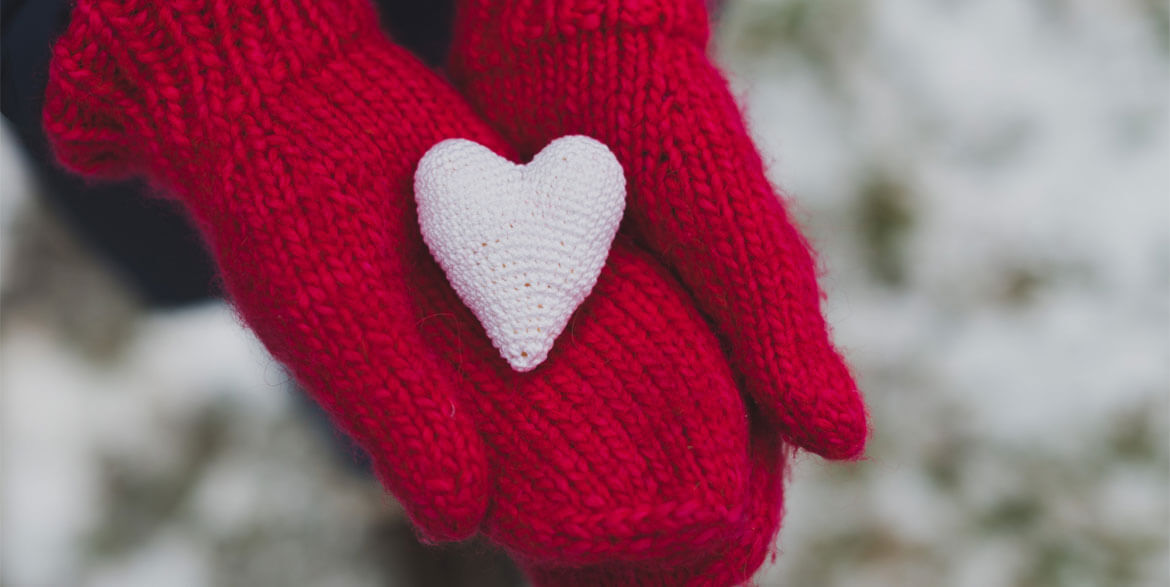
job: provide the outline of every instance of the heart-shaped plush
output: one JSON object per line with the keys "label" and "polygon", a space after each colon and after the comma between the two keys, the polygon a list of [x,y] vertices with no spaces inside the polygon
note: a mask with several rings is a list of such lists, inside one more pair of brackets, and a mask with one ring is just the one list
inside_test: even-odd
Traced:
{"label": "heart-shaped plush", "polygon": [[552,141],[526,165],[514,164],[471,140],[447,139],[433,146],[421,159],[414,180],[422,237],[458,295],[480,321],[493,344],[514,370],[528,372],[543,362],[571,316],[594,287],[618,227],[625,206],[625,179],[619,162],[605,145],[586,136],[567,136]]}

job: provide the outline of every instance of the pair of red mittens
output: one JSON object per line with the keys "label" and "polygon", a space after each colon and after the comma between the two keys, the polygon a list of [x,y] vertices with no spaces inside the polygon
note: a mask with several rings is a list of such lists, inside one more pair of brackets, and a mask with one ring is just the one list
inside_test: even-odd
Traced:
{"label": "pair of red mittens", "polygon": [[[231,300],[247,324],[371,456],[380,477],[429,540],[455,540],[482,531],[518,558],[539,584],[728,585],[744,581],[760,565],[778,528],[785,442],[831,458],[856,458],[866,440],[866,414],[852,378],[829,342],[809,251],[773,191],[723,79],[704,54],[708,27],[701,0],[466,0],[460,5],[450,71],[458,91],[385,37],[367,0],[78,0],[69,28],[54,49],[44,121],[59,158],[70,168],[94,177],[144,176],[185,204],[213,251]],[[622,163],[628,182],[627,218],[592,293],[574,315],[544,364],[528,374],[511,371],[453,291],[420,238],[412,193],[412,173],[425,150],[445,138],[470,138],[506,157],[529,156],[554,137],[585,134],[606,143]]]}

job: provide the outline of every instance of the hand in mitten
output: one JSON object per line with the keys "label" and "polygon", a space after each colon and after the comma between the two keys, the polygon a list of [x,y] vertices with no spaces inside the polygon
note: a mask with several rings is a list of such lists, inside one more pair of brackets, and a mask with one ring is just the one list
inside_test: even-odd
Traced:
{"label": "hand in mitten", "polygon": [[849,460],[862,454],[867,434],[865,408],[849,371],[829,341],[809,246],[791,223],[768,179],[724,79],[705,54],[709,27],[703,0],[460,0],[450,67],[454,80],[477,110],[525,155],[567,133],[594,137],[613,148],[628,177],[630,233],[647,244],[656,258],[674,270],[729,347],[728,356],[747,393],[790,443],[828,458]]}
{"label": "hand in mitten", "polygon": [[[420,239],[411,188],[414,167],[427,149],[444,138],[468,137],[507,157],[512,154],[449,86],[382,35],[367,1],[81,0],[55,52],[44,118],[58,155],[68,166],[94,176],[144,175],[185,204],[213,249],[227,292],[248,326],[372,456],[379,475],[429,538],[458,539],[480,529],[536,569],[617,564],[652,573],[690,561],[711,561],[751,531],[772,536],[778,501],[750,497],[777,487],[778,451],[759,451],[748,434],[748,415],[717,340],[672,274],[625,236],[619,236],[593,290],[540,369],[517,374],[501,358],[472,314],[458,299]],[[767,529],[754,531],[761,500]]]}
{"label": "hand in mitten", "polygon": [[430,75],[403,51],[386,43],[366,2],[351,0],[324,4],[308,0],[279,3],[284,10],[264,12],[270,1],[82,0],[74,7],[71,24],[55,46],[44,113],[46,129],[61,161],[75,170],[98,178],[144,175],[184,203],[210,244],[232,302],[275,357],[289,366],[338,423],[370,452],[380,478],[401,500],[425,534],[438,540],[463,538],[475,531],[486,509],[490,479],[485,448],[468,409],[459,409],[461,380],[424,342],[408,287],[420,249],[410,212],[411,161],[437,140],[457,133],[500,145],[454,93],[439,86],[422,98],[398,81]]}

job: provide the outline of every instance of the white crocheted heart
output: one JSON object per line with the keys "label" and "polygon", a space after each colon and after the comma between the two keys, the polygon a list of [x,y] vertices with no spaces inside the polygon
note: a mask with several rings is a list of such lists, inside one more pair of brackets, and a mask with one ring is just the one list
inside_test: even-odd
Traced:
{"label": "white crocheted heart", "polygon": [[516,165],[469,139],[448,139],[437,144],[424,155],[415,174],[415,190],[421,234],[458,295],[480,320],[493,344],[516,371],[530,371],[543,362],[572,314],[594,287],[623,214],[625,202],[625,179],[620,164],[604,144],[585,136],[567,136],[552,141],[526,165]]}

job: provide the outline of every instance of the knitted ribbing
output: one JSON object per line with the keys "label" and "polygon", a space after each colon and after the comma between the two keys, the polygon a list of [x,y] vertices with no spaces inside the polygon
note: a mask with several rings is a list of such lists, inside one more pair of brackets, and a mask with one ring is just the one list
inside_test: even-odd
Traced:
{"label": "knitted ribbing", "polygon": [[647,572],[709,557],[715,545],[738,543],[744,531],[756,473],[745,408],[717,340],[672,273],[620,233],[592,293],[573,316],[545,363],[530,373],[516,373],[500,358],[471,312],[460,302],[419,236],[411,184],[414,167],[427,149],[444,138],[467,137],[507,157],[512,153],[446,84],[376,30],[377,17],[364,0],[171,0],[79,0],[70,27],[55,47],[45,111],[46,127],[62,163],[92,176],[143,175],[188,206],[214,253],[227,292],[245,322],[372,457],[380,477],[431,540],[459,538],[479,529],[520,558],[543,567],[636,563]]}
{"label": "knitted ribbing", "polygon": [[745,389],[794,444],[829,458],[858,458],[867,436],[866,411],[849,371],[829,341],[809,246],[790,221],[771,184],[723,77],[706,56],[707,24],[702,0],[462,0],[451,58],[452,76],[476,108],[525,154],[563,134],[586,134],[610,145],[627,172],[631,226],[678,275],[730,344],[730,361],[745,378]]}

